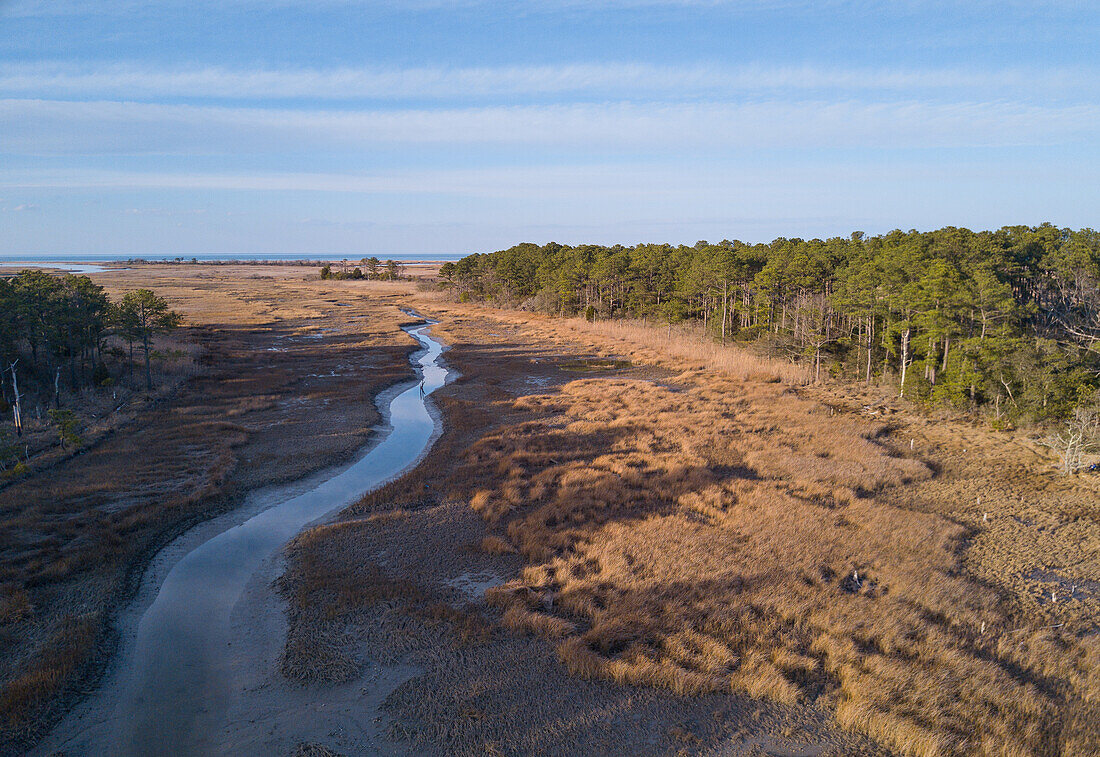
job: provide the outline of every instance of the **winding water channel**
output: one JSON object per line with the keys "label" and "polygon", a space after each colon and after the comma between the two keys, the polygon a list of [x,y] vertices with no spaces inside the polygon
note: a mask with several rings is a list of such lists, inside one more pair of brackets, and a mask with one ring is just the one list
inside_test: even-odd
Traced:
{"label": "winding water channel", "polygon": [[44,261],[27,262],[21,261],[8,261],[0,260],[0,268],[9,268],[14,270],[33,269],[42,269],[59,270],[67,273],[78,274],[98,273],[108,270],[106,266],[95,264],[67,263],[59,263]]}
{"label": "winding water channel", "polygon": [[382,440],[344,470],[199,543],[173,564],[137,623],[136,633],[123,646],[112,672],[94,697],[102,701],[106,723],[74,741],[62,740],[88,754],[123,755],[199,754],[205,751],[201,746],[240,694],[231,614],[262,565],[307,525],[343,507],[414,465],[428,449],[438,429],[427,405],[427,395],[444,385],[448,372],[438,361],[444,347],[426,334],[430,324],[405,328],[424,348],[411,358],[421,376],[394,396],[382,410],[390,428]]}

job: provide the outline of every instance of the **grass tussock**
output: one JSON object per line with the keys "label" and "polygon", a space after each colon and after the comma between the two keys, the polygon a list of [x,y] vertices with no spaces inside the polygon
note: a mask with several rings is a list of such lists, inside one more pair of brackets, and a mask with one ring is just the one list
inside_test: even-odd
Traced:
{"label": "grass tussock", "polygon": [[337,752],[323,745],[303,742],[296,745],[291,753],[291,757],[345,757],[342,753]]}
{"label": "grass tussock", "polygon": [[483,538],[479,544],[479,549],[486,554],[495,555],[514,554],[516,550],[513,546],[504,539],[495,535],[490,535]]}
{"label": "grass tussock", "polygon": [[516,632],[524,632],[550,639],[562,638],[575,632],[575,625],[559,617],[537,612],[533,612],[517,604],[512,604],[505,611],[502,618],[502,624],[507,628]]}
{"label": "grass tussock", "polygon": [[350,680],[358,674],[360,665],[348,648],[347,639],[343,629],[349,614],[376,604],[422,600],[423,596],[417,586],[409,581],[392,577],[375,563],[352,557],[348,552],[356,550],[356,530],[373,521],[316,527],[300,535],[287,548],[288,569],[279,582],[279,587],[292,609],[281,666],[282,673],[293,680],[340,682]]}

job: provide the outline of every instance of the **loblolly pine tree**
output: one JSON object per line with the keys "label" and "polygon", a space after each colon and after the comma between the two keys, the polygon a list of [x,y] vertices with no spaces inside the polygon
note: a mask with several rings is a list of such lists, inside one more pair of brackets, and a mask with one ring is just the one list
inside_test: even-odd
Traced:
{"label": "loblolly pine tree", "polygon": [[153,387],[150,363],[150,341],[155,334],[169,332],[178,326],[181,319],[176,312],[169,310],[167,302],[148,289],[139,289],[125,294],[122,301],[122,308],[128,323],[132,326],[137,339],[141,342],[145,366],[146,386],[150,391]]}

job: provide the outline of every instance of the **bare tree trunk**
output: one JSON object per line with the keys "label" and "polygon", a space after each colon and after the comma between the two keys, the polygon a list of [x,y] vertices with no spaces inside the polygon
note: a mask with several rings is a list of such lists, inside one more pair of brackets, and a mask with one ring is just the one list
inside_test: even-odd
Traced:
{"label": "bare tree trunk", "polygon": [[145,363],[145,368],[147,385],[147,389],[152,390],[153,386],[151,378],[150,357],[149,350],[148,335],[147,331],[143,335],[143,347]]}
{"label": "bare tree trunk", "polygon": [[872,373],[873,322],[873,316],[869,316],[868,320],[867,337],[867,349],[868,353],[867,358],[866,381],[867,386],[871,383]]}
{"label": "bare tree trunk", "polygon": [[22,435],[21,400],[18,387],[15,369],[18,359],[11,363],[9,367],[11,373],[14,396],[13,413],[13,419],[18,437]]}
{"label": "bare tree trunk", "polygon": [[[856,338],[855,343],[857,346],[855,364],[855,371],[857,378],[859,375],[862,355],[858,354],[864,349],[865,340],[863,319],[859,319],[856,329]],[[849,334],[852,331],[850,319],[848,325]]]}
{"label": "bare tree trunk", "polygon": [[926,362],[926,378],[929,380],[930,384],[934,386],[936,382],[936,363],[934,359],[934,353],[938,340],[930,339],[929,345],[929,353]]}
{"label": "bare tree trunk", "polygon": [[723,280],[723,290],[721,335],[722,343],[724,344],[726,337],[727,315],[728,292],[727,291],[728,283]]}
{"label": "bare tree trunk", "polygon": [[909,347],[910,329],[907,327],[903,334],[902,341],[901,364],[900,388],[899,399],[904,397],[905,382],[909,359]]}

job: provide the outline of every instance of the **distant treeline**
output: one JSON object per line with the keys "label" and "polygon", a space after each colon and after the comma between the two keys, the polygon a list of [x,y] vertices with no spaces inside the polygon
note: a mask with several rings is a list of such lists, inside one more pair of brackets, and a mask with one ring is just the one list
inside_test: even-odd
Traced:
{"label": "distant treeline", "polygon": [[903,396],[973,410],[986,407],[996,419],[1043,419],[1065,417],[1077,406],[1095,401],[1100,373],[1100,233],[1089,229],[1075,231],[1046,224],[1036,227],[1017,226],[979,232],[950,227],[931,232],[900,231],[869,237],[858,231],[847,238],[805,240],[781,238],[767,244],[702,241],[691,247],[649,243],[630,246],[523,244],[490,254],[477,254],[441,266],[440,276],[464,298],[491,300],[566,315],[582,314],[591,319],[627,316],[665,322],[696,321],[715,339],[749,342],[808,364],[814,377],[896,381]]}
{"label": "distant treeline", "polygon": [[[116,264],[121,265],[196,265],[219,266],[278,266],[317,267],[326,266],[341,268],[356,264],[348,259],[335,260],[331,259],[302,259],[288,260],[242,259],[203,260],[195,257],[188,258],[182,257],[167,259],[154,259],[134,258],[118,261],[108,261],[106,265]],[[359,263],[364,264],[369,260],[375,260],[377,265],[384,262],[376,258],[362,258]],[[404,266],[399,261],[385,260],[384,265]]]}
{"label": "distant treeline", "polygon": [[120,265],[177,265],[238,266],[252,265],[259,266],[296,266],[315,267],[323,265],[330,261],[301,259],[293,260],[267,260],[249,259],[201,260],[195,257],[189,258],[177,257],[170,259],[156,259],[132,258],[120,261],[108,261],[107,265],[116,263]]}
{"label": "distant treeline", "polygon": [[360,265],[349,264],[346,260],[341,262],[334,270],[334,265],[327,264],[320,268],[320,279],[358,279],[381,280],[399,280],[402,276],[404,268],[403,263],[393,260],[383,261],[375,257],[364,258],[359,261]]}

